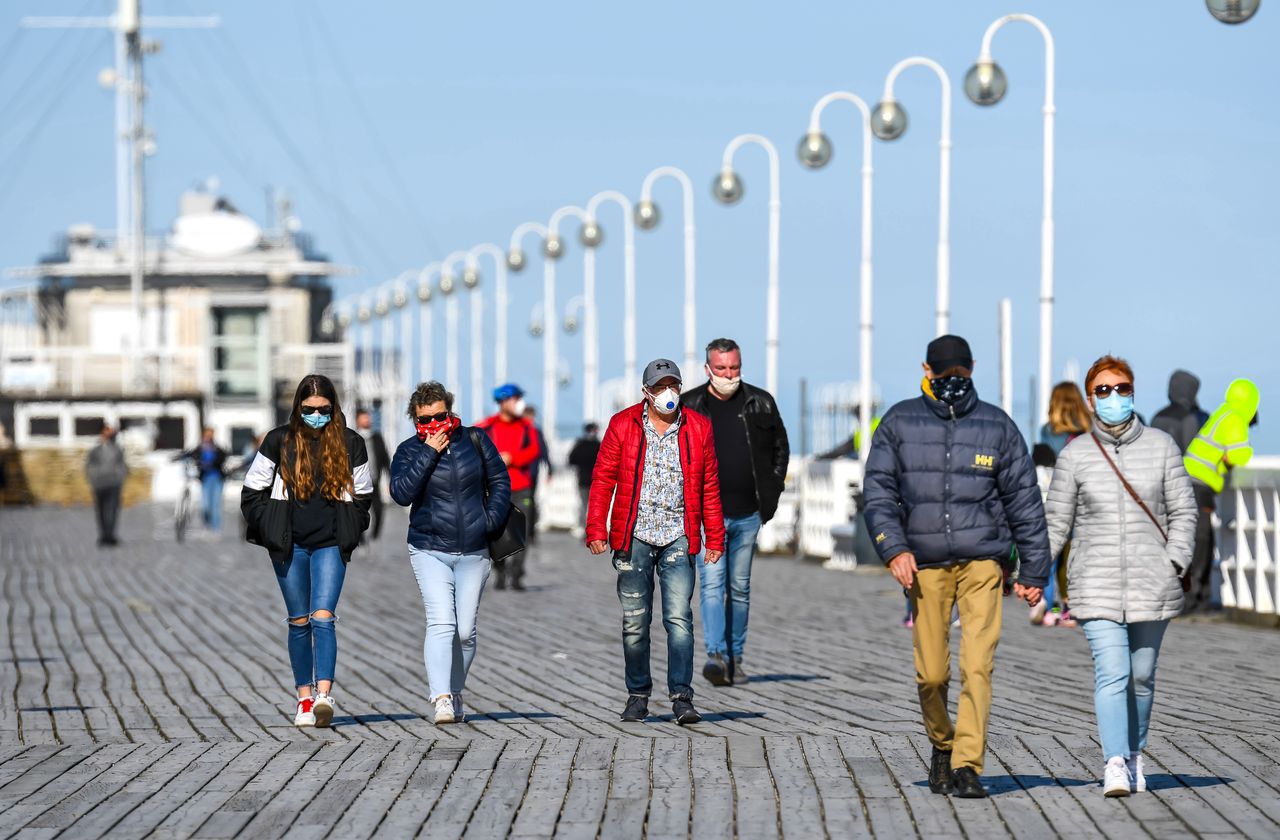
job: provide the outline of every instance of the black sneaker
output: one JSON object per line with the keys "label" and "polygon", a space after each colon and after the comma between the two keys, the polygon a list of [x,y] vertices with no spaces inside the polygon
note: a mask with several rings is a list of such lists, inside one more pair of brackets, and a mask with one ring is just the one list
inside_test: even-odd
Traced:
{"label": "black sneaker", "polygon": [[952,781],[954,788],[954,795],[961,798],[986,798],[988,793],[975,770],[969,767],[963,767],[952,771]]}
{"label": "black sneaker", "polygon": [[526,590],[526,587],[520,579],[517,579],[512,585],[512,590],[522,592]]}
{"label": "black sneaker", "polygon": [[693,705],[690,699],[676,699],[673,703],[673,712],[676,722],[681,725],[693,724],[700,722],[702,718]]}
{"label": "black sneaker", "polygon": [[709,655],[702,671],[703,676],[713,685],[720,686],[728,686],[733,684],[729,676],[724,657],[720,652]]}
{"label": "black sneaker", "polygon": [[941,750],[935,747],[932,752],[928,781],[931,792],[938,794],[950,794],[954,791],[954,787],[950,765],[953,752]]}
{"label": "black sneaker", "polygon": [[630,695],[626,705],[621,715],[621,720],[628,722],[643,722],[648,716],[647,696]]}
{"label": "black sneaker", "polygon": [[497,590],[506,590],[506,582],[503,576],[500,575],[495,578],[494,588]]}

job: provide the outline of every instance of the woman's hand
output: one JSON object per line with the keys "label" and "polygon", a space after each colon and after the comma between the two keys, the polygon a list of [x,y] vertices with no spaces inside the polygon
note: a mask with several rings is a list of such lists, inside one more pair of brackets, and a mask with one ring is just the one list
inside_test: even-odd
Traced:
{"label": "woman's hand", "polygon": [[438,452],[443,452],[445,448],[449,445],[449,436],[446,431],[442,431],[428,436],[423,442]]}

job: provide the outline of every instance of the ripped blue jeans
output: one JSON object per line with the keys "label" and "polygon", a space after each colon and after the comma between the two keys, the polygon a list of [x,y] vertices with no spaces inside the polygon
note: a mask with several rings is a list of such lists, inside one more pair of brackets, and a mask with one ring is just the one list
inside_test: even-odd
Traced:
{"label": "ripped blue jeans", "polygon": [[[336,546],[310,549],[295,545],[284,563],[272,563],[285,601],[288,619],[288,650],[296,687],[310,686],[313,682],[334,680],[337,650],[335,626],[337,605],[345,576],[346,566]],[[329,617],[316,617],[315,613],[328,611]],[[293,620],[306,618],[306,623],[296,624]]]}
{"label": "ripped blue jeans", "polygon": [[691,600],[695,584],[694,558],[689,554],[687,537],[682,537],[665,546],[654,546],[633,537],[630,552],[616,551],[612,561],[617,574],[617,591],[623,611],[623,639],[626,687],[631,696],[650,696],[652,689],[650,666],[650,630],[654,597],[655,573],[661,589],[663,623],[667,636],[668,664],[668,691],[671,698],[693,699],[692,687],[694,638]]}

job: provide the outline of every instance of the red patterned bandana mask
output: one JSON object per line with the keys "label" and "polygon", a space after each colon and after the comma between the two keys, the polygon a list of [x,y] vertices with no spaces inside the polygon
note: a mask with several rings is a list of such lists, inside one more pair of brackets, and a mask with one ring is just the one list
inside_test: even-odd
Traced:
{"label": "red patterned bandana mask", "polygon": [[425,441],[427,437],[435,435],[443,431],[450,435],[461,426],[460,418],[450,413],[446,420],[441,421],[437,420],[433,420],[427,423],[415,423],[415,427],[417,435],[420,440]]}

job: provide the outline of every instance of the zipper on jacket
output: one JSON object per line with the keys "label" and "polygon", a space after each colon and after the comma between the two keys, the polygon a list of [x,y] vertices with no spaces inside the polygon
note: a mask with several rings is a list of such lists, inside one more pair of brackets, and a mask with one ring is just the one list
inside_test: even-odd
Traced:
{"label": "zipper on jacket", "polygon": [[946,453],[946,468],[944,472],[944,496],[943,501],[945,538],[949,558],[954,552],[954,544],[950,516],[951,508],[952,448],[954,444],[954,432],[957,419],[954,404],[948,404],[950,419],[947,426]]}
{"label": "zipper on jacket", "polygon": [[754,485],[754,491],[757,501],[757,512],[762,511],[763,507],[761,501],[759,489],[759,480],[754,459],[754,453],[751,440],[750,428],[746,418],[747,416],[746,406],[744,403],[744,410],[739,416],[743,424],[746,437],[748,444],[748,460],[752,473]]}
{"label": "zipper on jacket", "polygon": [[460,552],[464,551],[465,522],[463,518],[463,511],[460,496],[459,466],[457,455],[452,449],[452,440],[447,448],[450,458],[451,485],[452,485],[454,505],[457,512],[457,523],[456,550]]}
{"label": "zipper on jacket", "polygon": [[[1121,484],[1118,493],[1120,500],[1119,506],[1120,512],[1120,540],[1121,592],[1121,623],[1125,623],[1127,619],[1127,577],[1128,565],[1126,549],[1127,535],[1127,519],[1126,510],[1128,498],[1127,490],[1126,492]],[[1120,443],[1117,439],[1115,447],[1116,461],[1121,473],[1125,473]]]}
{"label": "zipper on jacket", "polygon": [[647,437],[643,423],[643,417],[638,421],[641,427],[641,435],[634,472],[632,505],[625,524],[626,528],[624,534],[624,549],[629,550],[632,542],[634,525],[638,517],[638,510],[640,502],[640,493],[642,481],[644,454],[647,447]]}

